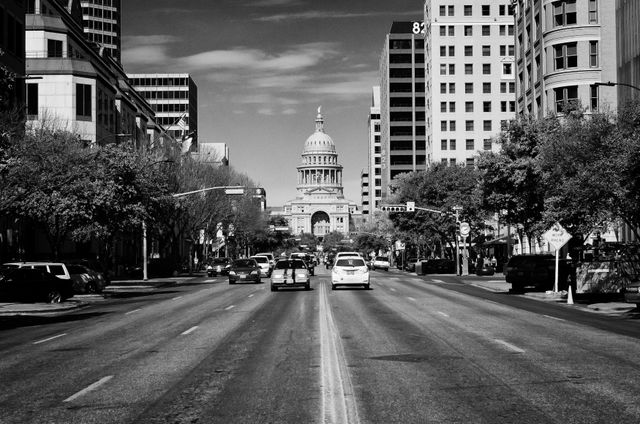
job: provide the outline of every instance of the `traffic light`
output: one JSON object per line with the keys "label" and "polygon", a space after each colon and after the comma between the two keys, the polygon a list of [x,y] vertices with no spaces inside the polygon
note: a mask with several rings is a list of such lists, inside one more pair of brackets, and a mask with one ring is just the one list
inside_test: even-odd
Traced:
{"label": "traffic light", "polygon": [[406,212],[407,210],[407,206],[405,205],[381,205],[380,208],[382,211],[391,212]]}

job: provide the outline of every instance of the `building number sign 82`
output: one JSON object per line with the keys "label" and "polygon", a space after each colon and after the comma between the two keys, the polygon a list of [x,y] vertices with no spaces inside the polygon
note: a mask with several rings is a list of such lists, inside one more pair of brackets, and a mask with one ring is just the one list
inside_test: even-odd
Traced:
{"label": "building number sign 82", "polygon": [[423,22],[419,22],[415,21],[417,22],[413,22],[412,27],[412,32],[415,34],[424,34],[425,32],[425,23]]}

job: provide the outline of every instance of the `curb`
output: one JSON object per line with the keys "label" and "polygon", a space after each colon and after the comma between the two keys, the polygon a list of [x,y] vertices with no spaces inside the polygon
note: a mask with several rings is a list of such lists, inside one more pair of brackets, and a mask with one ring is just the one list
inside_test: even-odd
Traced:
{"label": "curb", "polygon": [[59,304],[33,303],[34,304],[17,303],[7,304],[3,306],[0,306],[0,317],[13,316],[43,315],[69,311],[81,308],[88,305],[88,303],[82,301],[72,300],[71,301],[63,302]]}

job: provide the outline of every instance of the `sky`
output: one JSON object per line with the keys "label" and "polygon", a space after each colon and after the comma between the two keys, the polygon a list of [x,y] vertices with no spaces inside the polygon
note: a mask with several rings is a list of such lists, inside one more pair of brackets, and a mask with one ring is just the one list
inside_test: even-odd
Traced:
{"label": "sky", "polygon": [[367,168],[368,134],[367,124],[372,86],[380,84],[379,61],[384,41],[393,21],[422,21],[423,0],[122,0],[122,65],[128,73],[189,73],[198,87],[198,142],[223,142],[229,145],[231,166],[266,189],[268,206],[279,207],[296,196],[296,166],[300,165],[304,142],[314,132],[317,109],[321,105],[325,121],[325,131],[335,141],[339,162],[344,167],[343,180],[345,198],[360,204],[360,172]]}

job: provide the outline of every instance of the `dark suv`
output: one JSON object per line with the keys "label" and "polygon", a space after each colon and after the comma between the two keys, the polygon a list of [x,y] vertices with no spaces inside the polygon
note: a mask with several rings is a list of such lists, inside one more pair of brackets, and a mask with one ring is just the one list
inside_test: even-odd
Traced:
{"label": "dark suv", "polygon": [[[548,254],[536,255],[530,254],[512,256],[506,265],[504,271],[506,282],[512,284],[512,291],[522,291],[527,287],[533,287],[538,290],[550,290],[554,288],[555,276],[555,256]],[[575,281],[575,268],[570,260],[563,259],[559,260],[558,281],[558,290],[567,290],[569,282]]]}

